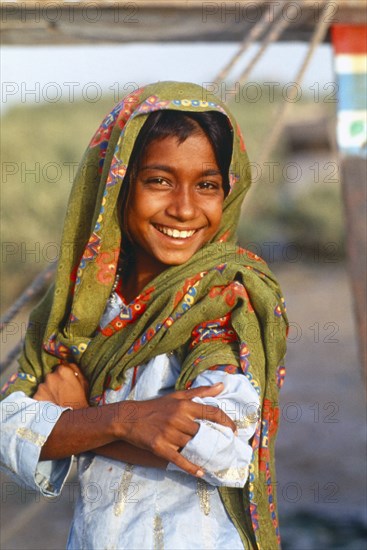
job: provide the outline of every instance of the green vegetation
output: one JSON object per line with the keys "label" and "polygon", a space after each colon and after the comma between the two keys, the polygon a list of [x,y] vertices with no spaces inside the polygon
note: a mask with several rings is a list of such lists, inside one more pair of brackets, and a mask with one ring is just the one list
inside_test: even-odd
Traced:
{"label": "green vegetation", "polygon": [[[2,285],[2,309],[6,309],[40,270],[57,256],[60,237],[65,209],[72,182],[72,175],[90,139],[103,117],[113,105],[113,98],[95,103],[79,102],[72,103],[42,104],[35,106],[22,105],[9,109],[1,119],[1,134],[2,183],[1,192],[2,240],[2,271],[7,283]],[[307,252],[316,248],[325,252],[325,243],[334,242],[340,247],[343,240],[343,226],[338,183],[314,183],[314,171],[309,170],[299,183],[286,183],[282,169],[289,160],[284,139],[270,160],[277,163],[273,178],[269,176],[269,167],[256,174],[256,165],[254,169],[255,182],[246,202],[239,234],[242,245],[251,243],[267,256],[267,252],[262,243],[279,242],[283,246],[290,242],[295,243]],[[256,162],[283,97],[277,94],[273,103],[269,102],[269,96],[264,92],[260,100],[252,103],[243,101],[231,103],[231,107],[242,127],[251,160]],[[316,104],[306,99],[295,104],[292,117],[306,118],[319,114],[325,116],[326,104],[321,103]]]}
{"label": "green vegetation", "polygon": [[[290,244],[298,251],[296,258],[314,260],[324,256],[325,261],[339,261],[344,255],[344,222],[338,164],[337,160],[329,150],[318,151],[317,145],[314,151],[291,153],[289,139],[286,129],[279,143],[264,166],[260,166],[257,162],[272,127],[275,123],[284,99],[280,93],[276,94],[273,102],[269,102],[269,95],[263,93],[262,99],[256,103],[232,103],[231,108],[241,126],[252,165],[253,184],[244,205],[242,222],[239,229],[239,237],[241,244],[263,255],[268,261],[277,260],[289,260],[295,252],[288,257],[286,252],[281,251]],[[332,133],[335,122],[335,104],[323,102],[323,98],[317,103],[309,96],[294,104],[290,119],[291,124],[303,124],[325,118]],[[319,141],[319,136],[315,134],[315,140]],[[275,243],[271,250],[270,243]]]}

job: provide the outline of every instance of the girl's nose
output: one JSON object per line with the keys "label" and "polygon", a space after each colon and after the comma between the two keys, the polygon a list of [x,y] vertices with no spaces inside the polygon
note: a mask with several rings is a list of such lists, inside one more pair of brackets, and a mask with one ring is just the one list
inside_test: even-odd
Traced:
{"label": "girl's nose", "polygon": [[194,219],[197,215],[198,211],[198,206],[192,190],[180,187],[172,193],[170,198],[170,202],[166,210],[168,215],[175,218],[180,221],[186,221]]}

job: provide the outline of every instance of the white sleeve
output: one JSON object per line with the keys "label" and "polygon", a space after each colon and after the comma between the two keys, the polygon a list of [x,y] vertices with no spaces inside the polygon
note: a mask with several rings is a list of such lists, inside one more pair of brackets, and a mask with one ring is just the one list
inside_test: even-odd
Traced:
{"label": "white sleeve", "polygon": [[[244,487],[248,476],[248,469],[252,456],[252,450],[249,440],[254,434],[259,417],[259,396],[247,378],[242,374],[229,374],[220,370],[202,372],[194,381],[192,388],[207,385],[212,385],[218,382],[223,382],[225,388],[217,397],[194,398],[193,401],[221,408],[237,425],[238,433],[237,437],[231,429],[207,420],[198,420],[200,427],[198,432],[186,445],[181,452],[183,456],[203,469],[205,473],[203,479],[214,486]],[[182,470],[175,465],[169,463],[167,470]]]}
{"label": "white sleeve", "polygon": [[29,398],[23,392],[19,391],[11,394],[0,403],[1,415],[0,467],[8,474],[16,478],[18,483],[25,483],[28,487],[38,490],[45,496],[57,496],[61,491],[71,467],[72,457],[58,460],[49,460],[43,461],[39,460],[41,449],[61,415],[67,409],[46,401],[39,401]]}

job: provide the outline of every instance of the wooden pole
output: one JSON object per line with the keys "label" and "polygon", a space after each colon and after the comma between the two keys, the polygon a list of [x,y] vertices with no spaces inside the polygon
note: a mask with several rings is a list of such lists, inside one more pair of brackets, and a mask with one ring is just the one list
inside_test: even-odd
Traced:
{"label": "wooden pole", "polygon": [[367,190],[366,186],[367,176],[367,169],[366,160],[358,156],[345,156],[341,161],[342,190],[346,221],[346,239],[348,258],[348,267],[354,300],[356,321],[361,361],[363,365],[367,366],[367,303],[366,280],[366,268],[367,246],[366,242],[367,228]]}

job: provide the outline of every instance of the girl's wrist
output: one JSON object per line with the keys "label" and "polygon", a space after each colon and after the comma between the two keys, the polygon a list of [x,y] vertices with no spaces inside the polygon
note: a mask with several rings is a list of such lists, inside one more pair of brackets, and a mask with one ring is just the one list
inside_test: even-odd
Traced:
{"label": "girl's wrist", "polygon": [[111,408],[111,416],[108,430],[109,430],[111,436],[116,440],[125,440],[131,432],[132,424],[137,422],[138,412],[138,406],[136,402],[132,401],[123,401],[106,406]]}

